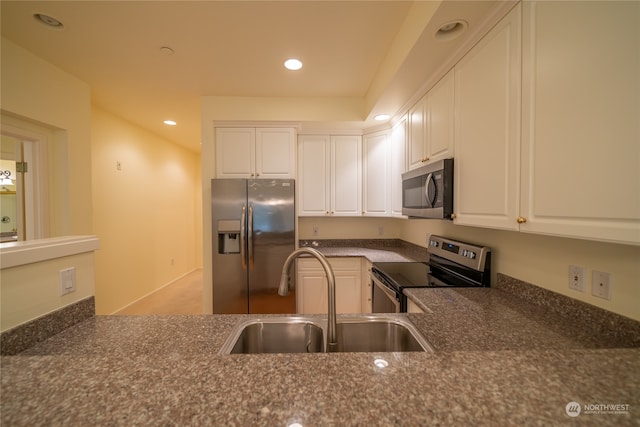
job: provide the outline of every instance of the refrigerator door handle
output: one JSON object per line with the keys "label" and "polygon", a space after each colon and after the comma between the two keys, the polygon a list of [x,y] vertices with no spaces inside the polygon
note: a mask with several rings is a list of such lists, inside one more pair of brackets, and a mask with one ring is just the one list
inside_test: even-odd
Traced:
{"label": "refrigerator door handle", "polygon": [[246,270],[247,266],[245,249],[246,245],[246,230],[245,226],[246,222],[246,205],[243,204],[241,212],[240,231],[240,254],[242,269]]}
{"label": "refrigerator door handle", "polygon": [[252,270],[254,266],[253,235],[253,204],[249,202],[248,215],[248,251],[249,265],[249,269]]}

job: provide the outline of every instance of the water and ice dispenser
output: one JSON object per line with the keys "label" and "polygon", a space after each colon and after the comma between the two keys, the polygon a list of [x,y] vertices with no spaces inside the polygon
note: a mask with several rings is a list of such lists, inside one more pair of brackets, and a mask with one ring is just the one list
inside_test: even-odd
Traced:
{"label": "water and ice dispenser", "polygon": [[240,254],[240,220],[217,220],[218,242],[218,254]]}

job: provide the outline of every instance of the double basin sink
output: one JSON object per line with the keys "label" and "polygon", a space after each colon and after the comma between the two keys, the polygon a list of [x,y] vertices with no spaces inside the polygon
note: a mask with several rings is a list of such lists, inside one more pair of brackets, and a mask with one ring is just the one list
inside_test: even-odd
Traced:
{"label": "double basin sink", "polygon": [[[326,351],[327,323],[326,318],[309,316],[297,316],[293,317],[269,317],[245,320],[236,325],[221,350],[221,354],[298,353],[318,353]],[[337,321],[336,328],[337,345],[330,351],[335,352],[382,352],[433,351],[430,345],[409,320],[402,315],[367,315],[347,317],[340,316]]]}

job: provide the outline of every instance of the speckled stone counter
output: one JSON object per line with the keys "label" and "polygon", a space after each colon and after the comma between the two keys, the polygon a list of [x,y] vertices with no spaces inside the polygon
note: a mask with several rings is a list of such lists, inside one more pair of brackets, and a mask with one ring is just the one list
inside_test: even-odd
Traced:
{"label": "speckled stone counter", "polygon": [[[1,358],[2,426],[62,425],[120,425],[287,426],[295,421],[305,426],[545,425],[573,425],[576,421],[565,410],[570,401],[580,403],[582,412],[577,418],[580,425],[638,425],[640,421],[640,348],[623,348],[631,344],[605,334],[591,335],[588,328],[536,307],[499,289],[431,289],[429,294],[416,296],[430,312],[407,315],[434,347],[435,353],[379,353],[243,355],[221,355],[217,353],[235,324],[247,315],[166,316],[99,316],[82,322],[16,356],[5,356]],[[616,411],[594,413],[595,405],[616,405]],[[372,362],[383,357],[390,365],[381,369]]]}
{"label": "speckled stone counter", "polygon": [[315,248],[322,252],[326,257],[365,257],[371,262],[389,262],[428,261],[427,252],[425,248],[397,239],[355,239],[351,240],[345,239],[341,240],[301,240],[298,244],[302,247],[306,246]]}

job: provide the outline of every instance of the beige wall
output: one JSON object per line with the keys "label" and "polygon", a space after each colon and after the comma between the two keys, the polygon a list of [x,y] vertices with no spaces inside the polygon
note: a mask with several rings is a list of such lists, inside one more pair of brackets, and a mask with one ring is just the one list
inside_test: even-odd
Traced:
{"label": "beige wall", "polygon": [[[2,269],[1,273],[0,332],[4,331],[81,300],[94,295],[94,254],[90,252],[15,267]],[[76,271],[76,291],[60,297],[59,270],[74,267]]]}
{"label": "beige wall", "polygon": [[[100,238],[101,248],[96,253],[96,310],[98,314],[110,314],[201,266],[201,192],[199,155],[155,135],[94,106],[91,115],[94,210],[94,233]],[[121,169],[116,169],[119,161]]]}
{"label": "beige wall", "polygon": [[[98,313],[110,313],[201,265],[202,253],[202,213],[199,156],[98,109],[92,110],[88,85],[3,38],[1,70],[2,88],[0,103],[3,115],[14,126],[16,119],[50,129],[52,135],[49,152],[51,229],[52,236],[96,234],[101,239],[99,251],[95,254],[95,274],[93,254],[86,254],[1,270],[2,330],[75,302],[95,293]],[[78,291],[61,297],[56,293],[59,289],[59,270],[74,265],[78,272]],[[122,171],[116,175],[115,160],[122,161]],[[21,311],[19,316],[12,316],[15,310]]]}
{"label": "beige wall", "polygon": [[90,121],[90,89],[87,84],[37,57],[2,37],[1,85],[2,89],[0,103],[3,115],[18,117],[26,122],[33,122],[52,131],[52,140],[49,151],[51,230],[51,236],[76,235],[92,234],[91,144]]}
{"label": "beige wall", "polygon": [[[310,217],[299,217],[298,227],[299,239],[305,240],[322,239],[388,239],[399,238],[402,230],[402,221],[393,218],[373,217],[349,218],[350,217],[336,218]],[[314,236],[313,231],[315,226],[319,232]]]}
{"label": "beige wall", "polygon": [[[90,114],[90,89],[85,83],[33,55],[2,37],[1,85],[2,89],[0,102],[3,118],[14,124],[17,117],[21,123],[32,123],[51,130],[52,139],[49,143],[50,199],[50,228],[52,236],[74,235],[87,235],[92,233],[91,151],[89,118]],[[79,255],[11,268],[2,269],[0,273],[0,294],[2,313],[1,327],[2,331],[78,301],[94,294],[93,253]],[[59,269],[76,266],[77,272],[77,291],[63,296],[59,296]]]}

